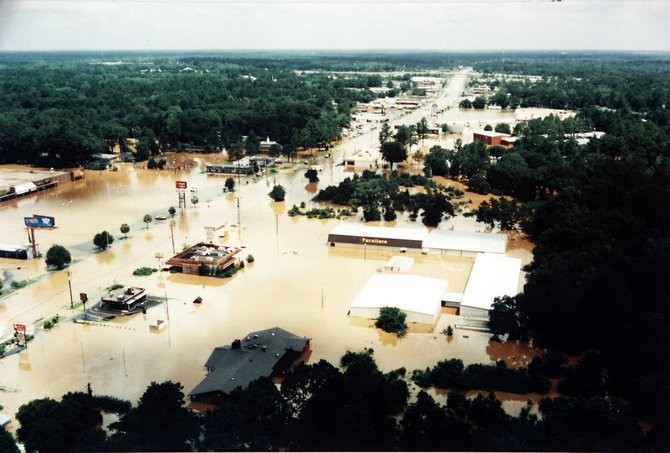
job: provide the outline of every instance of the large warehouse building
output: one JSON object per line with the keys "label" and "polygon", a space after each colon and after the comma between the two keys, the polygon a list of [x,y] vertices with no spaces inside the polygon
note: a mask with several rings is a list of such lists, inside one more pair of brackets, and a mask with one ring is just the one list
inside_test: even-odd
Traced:
{"label": "large warehouse building", "polygon": [[431,231],[421,228],[397,228],[361,225],[353,223],[342,223],[333,227],[328,236],[328,243],[332,248],[338,244],[353,246],[390,247],[394,248],[420,250],[425,252],[436,251],[443,253],[473,254],[482,253],[493,253],[504,254],[507,246],[507,235],[497,233],[463,232],[447,230],[435,230]]}
{"label": "large warehouse building", "polygon": [[514,296],[519,292],[519,283],[521,268],[521,259],[511,258],[503,255],[485,254],[479,254],[476,258],[460,302],[460,315],[467,318],[488,318],[488,312],[492,307],[495,297]]}
{"label": "large warehouse building", "polygon": [[441,301],[443,294],[447,291],[448,281],[415,275],[395,274],[378,274],[373,275],[354,300],[350,306],[349,311],[350,316],[374,319],[379,318],[379,310],[383,307],[395,307],[407,314],[407,322],[427,323],[432,324],[436,322],[441,310]]}

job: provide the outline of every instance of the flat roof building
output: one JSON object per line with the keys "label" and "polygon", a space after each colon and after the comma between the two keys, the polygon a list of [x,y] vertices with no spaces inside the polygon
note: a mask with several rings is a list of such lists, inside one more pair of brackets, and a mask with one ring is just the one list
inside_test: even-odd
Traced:
{"label": "flat roof building", "polygon": [[498,254],[480,254],[476,257],[460,303],[460,315],[464,317],[481,318],[488,318],[488,312],[492,307],[495,297],[514,296],[519,292],[521,265],[521,260]]}
{"label": "flat roof building", "polygon": [[435,324],[440,313],[442,296],[447,290],[448,282],[444,280],[414,275],[400,274],[374,274],[349,306],[349,316],[373,319],[379,318],[379,309],[386,306],[395,307],[406,313],[408,322]]}
{"label": "flat roof building", "polygon": [[461,254],[492,253],[504,254],[507,246],[507,235],[498,233],[465,232],[446,230],[434,230],[430,232],[426,229],[420,228],[399,228],[361,225],[354,223],[342,223],[333,227],[328,236],[329,245],[343,244],[353,246],[375,246],[414,249],[426,251],[436,250],[442,253],[457,252]]}
{"label": "flat roof building", "polygon": [[205,266],[209,268],[213,267],[220,271],[225,269],[235,264],[237,254],[242,250],[240,248],[214,245],[200,242],[194,245],[182,252],[167,260],[165,264],[178,271],[186,274],[199,275],[201,266]]}
{"label": "flat roof building", "polygon": [[510,137],[510,135],[493,131],[478,130],[473,132],[473,141],[484,143],[490,146],[497,145],[501,145],[503,139]]}
{"label": "flat roof building", "polygon": [[423,241],[422,247],[429,250],[433,249],[447,252],[456,252],[469,254],[480,253],[493,253],[504,254],[507,246],[507,235],[496,233],[466,232],[446,230],[433,230],[427,234]]}
{"label": "flat roof building", "polygon": [[146,291],[144,288],[136,287],[125,287],[115,290],[109,291],[106,295],[102,296],[100,305],[102,309],[118,311],[125,313],[130,313],[138,311],[146,300]]}
{"label": "flat roof building", "polygon": [[352,245],[369,246],[378,246],[421,249],[423,240],[427,233],[426,229],[395,228],[361,225],[353,223],[342,223],[333,227],[328,236],[328,242],[332,247],[337,243]]}
{"label": "flat roof building", "polygon": [[368,148],[370,149],[358,150],[345,156],[344,159],[344,164],[345,168],[350,170],[361,169],[375,170],[378,168],[381,161],[381,154],[378,149]]}

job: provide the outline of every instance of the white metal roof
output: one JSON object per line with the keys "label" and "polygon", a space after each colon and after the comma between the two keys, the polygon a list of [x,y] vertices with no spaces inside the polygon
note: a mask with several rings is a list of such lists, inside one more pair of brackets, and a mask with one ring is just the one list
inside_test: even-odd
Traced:
{"label": "white metal roof", "polygon": [[460,250],[472,252],[489,253],[505,253],[507,244],[507,237],[505,234],[493,233],[468,232],[444,230],[434,230],[427,234],[423,242],[423,247],[431,249],[452,250]]}
{"label": "white metal roof", "polygon": [[386,239],[415,240],[419,241],[423,240],[427,233],[427,229],[399,228],[360,225],[356,223],[342,223],[335,226],[330,232],[330,234],[360,237],[373,237]]}
{"label": "white metal roof", "polygon": [[20,195],[37,190],[37,186],[32,182],[22,182],[24,183],[16,184],[14,187],[16,194]]}
{"label": "white metal roof", "polygon": [[519,280],[521,268],[521,260],[497,254],[480,254],[476,256],[460,305],[487,310],[491,308],[495,297],[507,296],[515,296],[519,291]]}
{"label": "white metal roof", "polygon": [[387,306],[396,307],[405,312],[425,314],[434,316],[440,308],[442,295],[447,291],[448,281],[444,280],[414,275],[402,274],[374,274],[350,305],[350,309],[359,308],[381,308]]}

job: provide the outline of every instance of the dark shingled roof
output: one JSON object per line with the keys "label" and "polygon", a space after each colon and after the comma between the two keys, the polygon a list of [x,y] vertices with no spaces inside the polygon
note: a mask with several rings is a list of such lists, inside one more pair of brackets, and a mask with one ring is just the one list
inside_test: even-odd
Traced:
{"label": "dark shingled roof", "polygon": [[252,381],[261,377],[269,377],[282,371],[275,368],[286,355],[293,355],[297,359],[309,341],[308,337],[300,337],[280,328],[276,327],[269,329],[250,333],[241,340],[240,348],[234,348],[230,346],[221,346],[215,348],[206,362],[205,367],[213,370],[188,395],[195,396],[219,391],[228,394],[237,387],[245,387]]}

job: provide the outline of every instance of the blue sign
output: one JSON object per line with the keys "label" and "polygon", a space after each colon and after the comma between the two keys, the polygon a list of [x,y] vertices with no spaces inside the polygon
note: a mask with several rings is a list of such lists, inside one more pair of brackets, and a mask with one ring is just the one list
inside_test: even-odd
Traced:
{"label": "blue sign", "polygon": [[33,215],[33,217],[24,217],[24,222],[25,226],[33,228],[55,228],[55,221],[54,217],[39,215]]}

